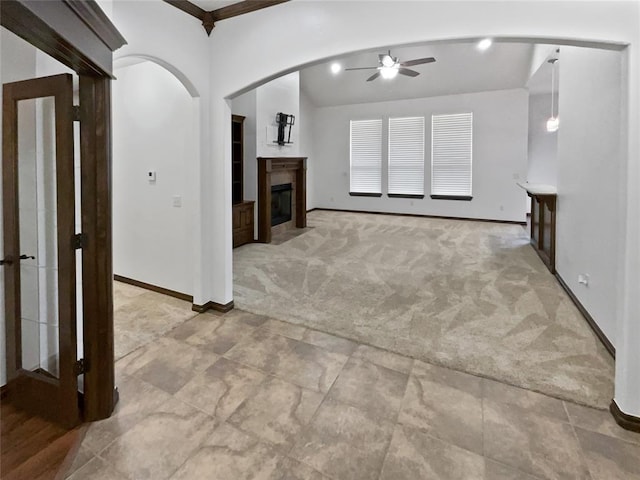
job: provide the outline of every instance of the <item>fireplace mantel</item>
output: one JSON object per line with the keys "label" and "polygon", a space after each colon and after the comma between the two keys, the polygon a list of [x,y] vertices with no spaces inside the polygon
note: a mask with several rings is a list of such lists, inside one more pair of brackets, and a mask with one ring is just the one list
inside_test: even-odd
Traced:
{"label": "fireplace mantel", "polygon": [[296,208],[295,219],[295,224],[296,228],[302,228],[306,227],[306,163],[307,157],[258,157],[258,241],[264,243],[271,243],[271,198],[272,174],[285,171],[291,171],[295,176],[295,182],[296,186],[293,193],[295,197]]}

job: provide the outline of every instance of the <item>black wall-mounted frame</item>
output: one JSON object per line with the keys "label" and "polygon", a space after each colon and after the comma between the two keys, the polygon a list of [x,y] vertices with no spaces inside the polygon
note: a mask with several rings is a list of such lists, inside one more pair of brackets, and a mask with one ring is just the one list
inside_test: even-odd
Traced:
{"label": "black wall-mounted frame", "polygon": [[[276,114],[276,118],[275,120],[278,126],[278,134],[277,141],[273,141],[282,147],[286,144],[291,144],[291,128],[295,123],[295,116],[291,114],[287,114],[280,112]],[[285,134],[287,138],[285,141]],[[286,131],[288,126],[288,132]]]}

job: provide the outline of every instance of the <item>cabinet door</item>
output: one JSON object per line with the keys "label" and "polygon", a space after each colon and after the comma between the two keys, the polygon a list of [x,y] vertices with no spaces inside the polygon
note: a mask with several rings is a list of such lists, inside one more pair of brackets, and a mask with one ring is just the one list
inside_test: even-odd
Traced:
{"label": "cabinet door", "polygon": [[540,221],[540,203],[538,197],[532,197],[531,222],[531,233],[532,243],[538,248],[539,243]]}
{"label": "cabinet door", "polygon": [[552,253],[551,251],[552,243],[552,213],[548,201],[541,202],[542,213],[543,211],[542,220],[543,223],[542,228],[542,235],[540,241],[540,248],[545,255],[550,258]]}
{"label": "cabinet door", "polygon": [[232,208],[232,226],[233,230],[235,230],[242,227],[241,216],[242,211],[240,205],[234,205]]}

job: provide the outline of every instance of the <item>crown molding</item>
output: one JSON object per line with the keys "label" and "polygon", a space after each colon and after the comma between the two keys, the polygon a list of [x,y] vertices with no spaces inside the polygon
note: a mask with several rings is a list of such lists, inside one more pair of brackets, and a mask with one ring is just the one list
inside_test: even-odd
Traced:
{"label": "crown molding", "polygon": [[200,20],[208,36],[211,34],[216,22],[255,11],[279,4],[287,2],[291,0],[246,0],[214,10],[207,11],[188,0],[163,0],[163,1]]}

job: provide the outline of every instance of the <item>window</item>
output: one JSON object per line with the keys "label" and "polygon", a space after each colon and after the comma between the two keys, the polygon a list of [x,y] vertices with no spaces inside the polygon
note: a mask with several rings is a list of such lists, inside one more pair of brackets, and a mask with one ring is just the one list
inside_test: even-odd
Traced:
{"label": "window", "polygon": [[437,198],[471,200],[472,192],[472,127],[473,113],[463,113],[461,114],[439,115],[432,115],[432,161],[431,198]]}
{"label": "window", "polygon": [[389,118],[388,163],[388,190],[389,196],[405,196],[422,198],[424,194],[424,151],[425,133],[424,117],[407,117],[403,118]]}
{"label": "window", "polygon": [[356,195],[381,196],[381,155],[382,133],[382,119],[352,121],[350,125],[350,195]]}

